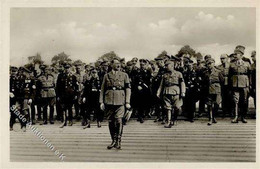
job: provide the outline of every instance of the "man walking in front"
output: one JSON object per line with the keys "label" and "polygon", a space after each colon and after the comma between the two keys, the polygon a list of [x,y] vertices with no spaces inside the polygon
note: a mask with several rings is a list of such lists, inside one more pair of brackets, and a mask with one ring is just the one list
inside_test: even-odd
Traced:
{"label": "man walking in front", "polygon": [[109,124],[109,129],[112,141],[111,145],[107,146],[107,149],[111,149],[114,147],[117,149],[121,149],[121,139],[122,135],[123,127],[122,119],[125,111],[125,108],[130,109],[130,96],[131,94],[130,83],[128,75],[120,70],[121,64],[119,60],[115,59],[111,62],[112,66],[112,71],[111,71],[104,76],[101,88],[100,97],[99,101],[101,110],[105,111],[106,112]]}
{"label": "man walking in front", "polygon": [[[170,60],[165,63],[168,72],[163,75],[160,86],[157,92],[157,97],[161,97],[163,98],[164,108],[167,112],[167,124],[163,127],[167,128],[171,128],[172,124],[173,126],[176,120],[177,120],[177,116],[181,110],[181,106],[183,105],[183,102],[182,98],[185,97],[186,89],[186,88],[183,77],[181,73],[181,72],[174,70],[174,62]],[[173,119],[172,117],[173,114]]]}

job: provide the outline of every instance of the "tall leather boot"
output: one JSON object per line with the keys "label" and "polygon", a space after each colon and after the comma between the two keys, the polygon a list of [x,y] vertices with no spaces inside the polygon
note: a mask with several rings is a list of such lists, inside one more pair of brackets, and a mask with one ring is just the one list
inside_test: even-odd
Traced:
{"label": "tall leather boot", "polygon": [[97,121],[97,127],[100,128],[101,126],[101,122],[99,121]]}
{"label": "tall leather boot", "polygon": [[218,112],[218,110],[219,106],[215,104],[213,109],[212,112],[212,121],[213,123],[217,123],[217,121],[215,117],[217,112]]}
{"label": "tall leather boot", "polygon": [[90,128],[90,119],[86,119],[85,122],[86,120],[86,124],[83,128],[83,129]]}
{"label": "tall leather boot", "polygon": [[238,104],[236,104],[235,107],[235,118],[230,122],[233,123],[238,123]]}
{"label": "tall leather boot", "polygon": [[213,120],[213,116],[212,107],[210,107],[209,110],[209,120],[208,125],[212,125]]}
{"label": "tall leather boot", "polygon": [[67,116],[66,109],[63,113],[62,111],[63,121],[63,122],[61,126],[59,127],[62,128],[67,125]]}
{"label": "tall leather boot", "polygon": [[167,113],[167,124],[163,127],[167,128],[171,128],[171,110],[168,110]]}
{"label": "tall leather boot", "polygon": [[114,121],[110,121],[108,126],[109,126],[110,135],[112,140],[112,142],[108,147],[107,145],[107,149],[111,149],[115,146],[117,137],[117,135],[115,131],[116,127],[115,125],[116,125]]}
{"label": "tall leather boot", "polygon": [[172,112],[172,117],[173,115],[172,122],[172,126],[176,125],[175,126],[177,125],[177,120],[178,116],[182,110],[180,109],[174,109]]}
{"label": "tall leather boot", "polygon": [[[243,107],[243,111],[241,116],[241,120],[243,123],[247,123],[247,119],[246,121],[245,117],[247,113],[245,112],[247,112],[247,108],[245,107]],[[246,106],[248,106],[247,104]]]}
{"label": "tall leather boot", "polygon": [[43,108],[43,122],[39,124],[42,125],[46,125],[47,123],[47,105],[44,105]]}
{"label": "tall leather boot", "polygon": [[50,111],[49,120],[50,124],[54,124],[53,118],[54,114],[54,106],[52,104],[50,107]]}
{"label": "tall leather boot", "polygon": [[117,123],[117,133],[116,131],[117,135],[117,138],[115,146],[116,149],[121,149],[121,140],[123,129],[123,127],[122,120],[118,120],[120,121]]}

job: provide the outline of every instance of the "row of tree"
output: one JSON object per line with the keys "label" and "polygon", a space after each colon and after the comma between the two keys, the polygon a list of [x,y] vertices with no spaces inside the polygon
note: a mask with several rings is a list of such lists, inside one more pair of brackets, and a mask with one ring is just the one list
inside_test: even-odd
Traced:
{"label": "row of tree", "polygon": [[[84,63],[80,60],[72,61],[69,57],[69,55],[64,52],[62,52],[54,56],[53,57],[51,61],[53,66],[54,65],[61,64],[65,62],[69,62],[73,64],[74,65],[81,63]],[[188,45],[184,45],[175,56],[178,57],[180,57],[184,55],[184,54],[188,54],[192,57],[202,57],[202,55],[198,52],[197,52]],[[28,69],[36,64],[40,64],[43,63],[41,56],[38,52],[35,56],[30,56],[28,57],[29,63],[26,65],[25,65]],[[116,59],[120,59],[120,57],[113,51],[106,53],[99,57],[96,63],[97,64],[101,63],[100,62],[100,61],[105,60],[110,61],[116,58]],[[162,57],[168,54],[166,51],[162,51],[157,57]]]}

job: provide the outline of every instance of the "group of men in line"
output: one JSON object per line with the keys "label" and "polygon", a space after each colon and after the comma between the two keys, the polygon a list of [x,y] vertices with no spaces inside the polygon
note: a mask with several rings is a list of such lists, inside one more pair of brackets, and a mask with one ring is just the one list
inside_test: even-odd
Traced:
{"label": "group of men in line", "polygon": [[[111,62],[104,60],[97,66],[91,64],[83,66],[79,64],[64,63],[58,68],[41,64],[40,71],[30,70],[24,67],[17,68],[12,66],[10,70],[10,107],[15,106],[27,120],[25,123],[20,118],[21,128],[25,131],[27,121],[35,125],[37,111],[37,121],[42,121],[42,125],[50,124],[54,124],[54,111],[56,108],[56,120],[62,121],[61,128],[67,125],[73,125],[72,119],[82,119],[82,125],[86,128],[90,128],[90,116],[92,112],[99,128],[105,115],[108,117],[112,140],[121,137],[122,130],[123,118],[127,111],[131,111],[140,123],[143,123],[146,116],[150,117],[152,112],[156,117],[155,122],[161,121],[168,128],[172,127],[175,123],[179,114],[184,112],[189,122],[194,122],[196,108],[196,104],[199,100],[199,117],[205,112],[205,105],[206,105],[209,118],[208,126],[218,122],[215,117],[221,102],[223,115],[235,116],[231,123],[238,123],[239,115],[243,123],[247,122],[245,118],[248,110],[248,102],[249,96],[256,97],[256,51],[252,52],[251,57],[253,63],[244,56],[245,46],[238,45],[231,55],[223,54],[220,56],[221,64],[216,66],[215,61],[209,54],[204,57],[196,57],[196,64],[191,55],[186,53],[180,57],[164,55],[151,60],[134,58],[126,63],[124,59],[112,59]],[[10,130],[13,130],[13,125],[17,116],[14,111],[10,109],[11,115],[10,120]],[[75,110],[75,116],[73,116],[73,105]],[[139,60],[140,66],[137,66]]]}

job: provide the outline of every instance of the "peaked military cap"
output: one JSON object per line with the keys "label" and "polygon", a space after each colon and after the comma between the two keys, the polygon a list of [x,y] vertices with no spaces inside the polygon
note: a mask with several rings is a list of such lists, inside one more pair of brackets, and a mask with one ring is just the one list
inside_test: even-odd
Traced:
{"label": "peaked military cap", "polygon": [[160,60],[164,60],[164,58],[162,57],[157,57],[153,60],[157,61]]}
{"label": "peaked military cap", "polygon": [[10,66],[10,70],[13,71],[13,72],[18,70],[18,68],[14,66]]}
{"label": "peaked military cap", "polygon": [[234,53],[239,53],[244,54],[245,48],[244,46],[240,45],[236,46],[236,47],[234,51]]}
{"label": "peaked military cap", "polygon": [[222,59],[223,58],[227,58],[229,56],[226,54],[221,54],[220,58]]}
{"label": "peaked military cap", "polygon": [[215,63],[215,60],[212,58],[210,58],[206,60],[206,64]]}
{"label": "peaked military cap", "polygon": [[139,58],[135,57],[131,60],[134,61],[138,61],[138,59]]}
{"label": "peaked military cap", "polygon": [[71,64],[69,63],[64,63],[64,68],[65,68],[67,69],[71,67]]}
{"label": "peaked military cap", "polygon": [[100,65],[104,66],[108,66],[109,64],[107,60],[103,60]]}
{"label": "peaked military cap", "polygon": [[149,63],[150,62],[146,59],[140,59],[139,62]]}
{"label": "peaked military cap", "polygon": [[211,55],[206,55],[204,58],[205,61],[209,59],[210,58],[212,58]]}
{"label": "peaked military cap", "polygon": [[23,71],[29,73],[30,73],[32,72],[28,69],[24,67],[20,67],[19,70],[19,71]]}
{"label": "peaked military cap", "polygon": [[174,64],[174,60],[172,59],[170,59],[166,61],[165,65]]}
{"label": "peaked military cap", "polygon": [[133,64],[133,62],[131,61],[129,61],[125,64],[128,66],[134,65]]}
{"label": "peaked military cap", "polygon": [[181,60],[180,57],[178,57],[173,55],[172,54],[170,59],[173,61],[180,61]]}
{"label": "peaked military cap", "polygon": [[40,69],[45,69],[47,66],[48,65],[42,64],[40,65]]}
{"label": "peaked military cap", "polygon": [[245,47],[241,45],[237,45],[235,49],[240,49],[245,50]]}

